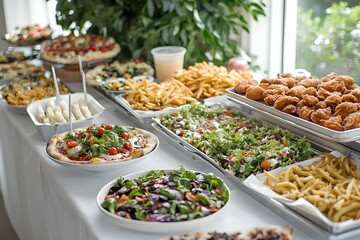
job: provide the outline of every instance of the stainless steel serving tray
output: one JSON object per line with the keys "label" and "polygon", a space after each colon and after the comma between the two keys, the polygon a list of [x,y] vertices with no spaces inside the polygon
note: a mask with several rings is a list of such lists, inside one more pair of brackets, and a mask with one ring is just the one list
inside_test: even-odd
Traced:
{"label": "stainless steel serving tray", "polygon": [[227,95],[229,100],[233,101],[239,104],[245,104],[257,109],[261,110],[273,115],[275,117],[281,122],[288,121],[288,123],[300,129],[308,132],[312,134],[316,134],[324,139],[335,142],[350,142],[355,141],[360,139],[360,128],[343,131],[339,131],[333,130],[311,122],[280,111],[271,106],[265,104],[265,103],[254,101],[234,92],[233,89],[227,89]]}
{"label": "stainless steel serving tray", "polygon": [[[305,217],[278,202],[259,193],[246,186],[243,182],[245,180],[234,176],[229,172],[218,165],[215,160],[211,158],[204,153],[185,141],[173,132],[160,123],[159,118],[153,118],[154,122],[152,124],[153,128],[165,135],[170,143],[182,146],[182,149],[192,154],[194,158],[198,158],[213,166],[230,179],[235,182],[240,189],[262,204],[270,208],[275,213],[293,225],[306,232],[310,233],[316,239],[348,239],[360,235],[360,229],[356,229],[341,233],[334,233],[331,229],[324,226],[318,226]],[[316,138],[309,139],[316,151],[319,152],[336,150],[350,157],[354,152],[353,150],[342,145],[331,142],[325,142],[328,144],[321,144],[321,138],[315,137]],[[237,109],[245,116],[249,118],[254,118],[273,125],[279,125],[279,122],[272,122],[267,120],[273,120],[273,119],[264,117],[263,115],[259,114],[246,106],[237,106]],[[287,126],[285,127],[299,136],[301,136],[302,131],[298,129]],[[226,104],[231,106],[231,103]],[[284,127],[282,124],[280,127]]]}

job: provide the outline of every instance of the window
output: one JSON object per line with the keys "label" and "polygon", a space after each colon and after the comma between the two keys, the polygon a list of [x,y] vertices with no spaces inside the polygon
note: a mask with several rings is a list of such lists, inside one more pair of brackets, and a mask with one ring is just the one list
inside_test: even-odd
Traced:
{"label": "window", "polygon": [[[285,8],[285,16],[284,20],[288,21],[286,11],[290,11],[292,14],[296,13],[296,43],[294,44],[294,39],[288,39],[286,27],[284,33],[284,57],[283,62],[293,62],[296,68],[303,68],[310,72],[315,76],[322,77],[332,72],[336,72],[339,74],[349,75],[356,79],[358,84],[360,84],[360,7],[358,0],[340,1],[318,0],[319,1],[306,0],[298,1],[297,7]],[[291,56],[286,56],[286,50],[288,50],[296,53]],[[296,46],[296,50],[286,47],[292,44]]]}

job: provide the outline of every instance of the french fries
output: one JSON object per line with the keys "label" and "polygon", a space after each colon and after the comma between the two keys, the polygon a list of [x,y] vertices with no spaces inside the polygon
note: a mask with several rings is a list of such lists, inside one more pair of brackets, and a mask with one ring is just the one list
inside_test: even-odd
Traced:
{"label": "french fries", "polygon": [[346,157],[337,158],[330,154],[323,154],[321,160],[306,166],[294,166],[283,172],[277,177],[276,177],[265,171],[264,173],[266,177],[265,184],[277,193],[289,199],[296,200],[300,198],[304,198],[318,208],[326,217],[335,222],[340,222],[352,219],[360,219],[360,173],[357,169],[356,163],[352,160]]}
{"label": "french fries", "polygon": [[190,66],[187,70],[185,69],[179,71],[171,78],[181,82],[192,91],[193,95],[196,99],[202,99],[206,98],[225,94],[226,89],[232,87],[236,85],[240,82],[244,80],[252,78],[251,74],[243,72],[244,73],[239,73],[233,70],[229,72],[226,67],[211,65],[206,62],[201,63],[197,63],[193,66]]}
{"label": "french fries", "polygon": [[179,81],[175,80],[171,80],[158,84],[153,82],[149,83],[147,79],[140,81],[136,81],[128,80],[127,83],[130,87],[132,89],[128,91],[125,96],[126,99],[134,109],[141,110],[159,110],[163,109],[167,107],[178,107],[182,105],[197,101],[196,99],[192,97],[192,91],[185,86]]}

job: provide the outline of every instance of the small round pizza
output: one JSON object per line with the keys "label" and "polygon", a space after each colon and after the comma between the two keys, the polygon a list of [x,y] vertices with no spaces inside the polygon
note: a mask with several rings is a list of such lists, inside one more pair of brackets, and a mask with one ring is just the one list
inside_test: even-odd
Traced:
{"label": "small round pizza", "polygon": [[59,37],[55,39],[44,41],[41,46],[41,58],[46,61],[65,64],[78,64],[78,55],[82,56],[82,62],[87,62],[98,61],[115,57],[120,51],[120,45],[112,38],[107,38],[103,36],[92,34],[86,34],[77,37],[73,35]]}
{"label": "small round pizza", "polygon": [[100,124],[102,125],[93,125],[86,128],[78,129],[52,136],[49,140],[47,144],[46,150],[49,156],[56,160],[66,163],[77,164],[96,164],[120,162],[138,158],[147,154],[148,154],[155,149],[158,143],[158,139],[151,133],[141,129],[116,125]]}

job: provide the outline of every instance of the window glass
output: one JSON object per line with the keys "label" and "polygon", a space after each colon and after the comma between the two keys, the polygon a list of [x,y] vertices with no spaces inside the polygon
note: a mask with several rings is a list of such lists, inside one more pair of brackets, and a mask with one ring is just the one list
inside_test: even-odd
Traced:
{"label": "window glass", "polygon": [[296,68],[303,68],[310,72],[315,76],[322,77],[332,72],[352,76],[360,86],[360,5],[358,0],[341,1],[327,0],[299,0],[298,5],[296,64]]}

